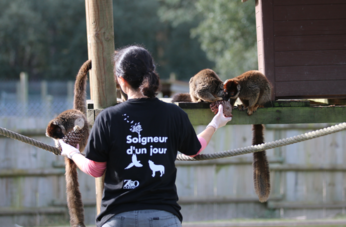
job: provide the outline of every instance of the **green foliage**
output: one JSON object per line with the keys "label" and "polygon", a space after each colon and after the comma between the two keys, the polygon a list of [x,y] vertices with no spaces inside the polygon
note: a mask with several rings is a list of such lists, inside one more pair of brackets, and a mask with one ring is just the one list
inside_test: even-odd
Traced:
{"label": "green foliage", "polygon": [[245,71],[258,68],[257,63],[257,55],[255,17],[255,1],[249,1],[241,4],[240,0],[212,0],[195,0],[191,1],[181,0],[160,0],[161,6],[159,13],[160,17],[163,21],[167,21],[171,22],[173,26],[179,25],[193,21],[198,24],[195,28],[191,29],[191,37],[198,38],[202,48],[207,54],[208,58],[216,63],[215,69],[223,79],[231,78],[240,74]]}
{"label": "green foliage", "polygon": [[0,62],[1,74],[7,78],[12,78],[13,75],[19,76],[19,69],[27,70],[32,67],[39,71],[45,65],[45,58],[36,54],[36,53],[44,50],[44,40],[41,39],[44,35],[44,30],[42,28],[35,25],[40,23],[43,19],[33,11],[29,2],[22,0],[15,0],[13,1],[1,1],[0,8],[0,40],[1,44],[0,49]]}
{"label": "green foliage", "polygon": [[[81,64],[88,58],[85,10],[85,0],[46,0],[42,1],[32,0],[1,0],[0,5],[0,80],[11,79],[18,79],[20,71],[25,71],[29,73],[30,80],[46,79],[57,80],[73,80]],[[126,45],[138,44],[148,48],[152,53],[157,64],[157,70],[162,78],[168,78],[170,73],[175,72],[178,78],[187,80],[202,68],[215,66],[212,62],[208,60],[206,54],[202,51],[197,39],[190,39],[190,30],[198,24],[191,22],[175,26],[160,20],[157,13],[160,6],[158,0],[134,0],[130,1],[124,0],[113,0],[115,48],[119,48]]]}
{"label": "green foliage", "polygon": [[1,1],[0,14],[0,41],[3,45],[0,49],[0,77],[7,79],[17,79],[20,71],[25,71],[29,73],[31,79],[46,78],[50,79],[73,78],[82,62],[87,59],[86,42],[85,12],[83,0],[77,0],[73,1],[65,0],[61,0],[57,1],[53,0],[37,1],[19,0]]}
{"label": "green foliage", "polygon": [[178,79],[188,80],[192,76],[204,67],[212,67],[214,64],[207,59],[206,55],[201,49],[196,39],[191,39],[188,31],[196,25],[188,23],[174,27],[168,23],[161,22],[157,14],[160,5],[157,0],[134,0],[130,1],[124,0],[117,0],[113,1],[115,40],[115,45],[116,49],[127,45],[138,44],[144,46],[152,53],[157,65],[157,70],[161,78],[168,78],[170,73],[175,73]]}

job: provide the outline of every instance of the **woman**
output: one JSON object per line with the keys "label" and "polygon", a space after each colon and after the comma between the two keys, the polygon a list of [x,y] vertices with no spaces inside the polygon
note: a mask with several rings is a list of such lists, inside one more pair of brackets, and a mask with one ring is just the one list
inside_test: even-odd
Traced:
{"label": "woman", "polygon": [[209,142],[216,129],[223,126],[232,119],[224,117],[221,104],[218,113],[204,131],[197,136],[185,112],[175,105],[161,101],[155,97],[159,84],[159,77],[155,71],[155,65],[149,52],[144,48],[137,46],[131,46],[119,50],[114,57],[114,71],[115,77],[123,92],[129,96],[127,101],[104,110],[98,115],[92,128],[87,146],[85,150],[86,156],[81,155],[78,150],[60,141],[63,149],[62,154],[74,160],[81,170],[95,177],[102,176],[105,171],[104,193],[102,200],[101,211],[96,220],[98,227],[131,226],[181,226],[182,218],[175,184],[176,174],[175,160],[177,155],[177,151],[190,156],[195,156],[204,149]]}

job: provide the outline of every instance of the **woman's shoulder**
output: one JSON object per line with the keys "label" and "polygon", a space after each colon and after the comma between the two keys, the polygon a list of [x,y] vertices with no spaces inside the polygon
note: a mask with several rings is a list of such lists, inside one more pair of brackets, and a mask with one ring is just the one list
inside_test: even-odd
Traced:
{"label": "woman's shoulder", "polygon": [[123,107],[124,109],[124,103],[118,103],[118,104],[108,107],[104,109],[100,112],[98,113],[97,118],[108,119],[115,116],[118,113],[120,113],[120,111]]}
{"label": "woman's shoulder", "polygon": [[164,111],[171,116],[179,117],[187,117],[187,113],[178,106],[176,104],[172,103],[165,102],[161,100],[160,101],[162,106],[160,107],[164,107],[163,110]]}

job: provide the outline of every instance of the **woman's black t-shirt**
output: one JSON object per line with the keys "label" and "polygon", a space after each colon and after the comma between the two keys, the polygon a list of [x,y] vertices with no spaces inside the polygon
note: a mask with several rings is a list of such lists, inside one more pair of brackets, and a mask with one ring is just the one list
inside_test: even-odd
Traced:
{"label": "woman's black t-shirt", "polygon": [[87,159],[99,162],[107,162],[103,196],[100,213],[97,218],[97,226],[101,226],[114,215],[123,212],[134,210],[152,209],[163,210],[173,213],[182,221],[175,182],[176,178],[176,172],[175,161],[178,151],[187,155],[194,155],[200,150],[201,146],[186,113],[174,104],[166,103],[156,98],[152,99],[142,98],[144,99],[132,99],[104,110],[98,115],[91,131],[88,144],[85,150]]}

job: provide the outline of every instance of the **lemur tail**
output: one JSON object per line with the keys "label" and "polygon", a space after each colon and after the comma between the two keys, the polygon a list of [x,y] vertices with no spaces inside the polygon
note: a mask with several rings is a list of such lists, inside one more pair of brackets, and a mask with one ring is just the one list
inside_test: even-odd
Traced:
{"label": "lemur tail", "polygon": [[75,163],[71,160],[69,158],[65,158],[66,178],[66,191],[68,207],[70,218],[70,223],[71,227],[85,227],[84,220],[84,210],[80,192],[79,187],[77,171],[77,167]]}
{"label": "lemur tail", "polygon": [[76,77],[75,85],[74,90],[74,104],[73,108],[79,110],[85,114],[86,116],[86,86],[87,74],[88,72],[91,68],[92,67],[91,60],[87,60],[86,63],[85,61],[79,70],[79,71]]}
{"label": "lemur tail", "polygon": [[[257,196],[258,195],[260,203],[261,202],[266,202],[269,196],[270,192],[270,178],[269,167],[266,155],[266,150],[258,152],[253,153],[253,165],[254,171],[253,175],[254,179],[254,185]],[[253,140],[252,144],[255,145],[264,143],[264,125],[260,124],[257,124],[253,125]]]}
{"label": "lemur tail", "polygon": [[172,102],[192,102],[191,97],[189,93],[179,93],[175,94],[172,98]]}

